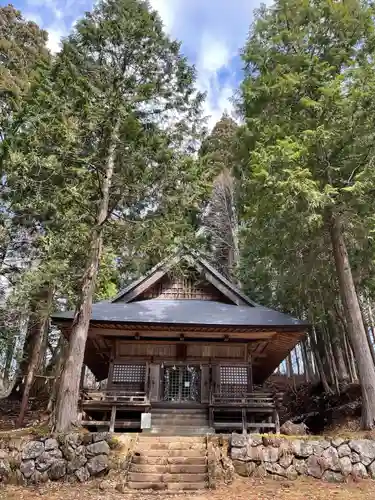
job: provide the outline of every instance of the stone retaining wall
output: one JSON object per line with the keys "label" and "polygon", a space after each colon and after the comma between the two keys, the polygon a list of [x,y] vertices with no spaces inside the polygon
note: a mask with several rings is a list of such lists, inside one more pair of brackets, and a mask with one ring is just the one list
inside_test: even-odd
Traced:
{"label": "stone retaining wall", "polygon": [[106,473],[109,469],[111,464],[110,450],[117,446],[117,441],[111,434],[103,432],[101,433],[71,433],[63,436],[32,438],[12,437],[0,438],[0,482],[10,482],[16,484],[38,483],[53,480],[69,479],[83,482],[94,476]]}
{"label": "stone retaining wall", "polygon": [[235,471],[242,476],[254,476],[261,477],[268,474],[278,478],[296,479],[299,475],[309,476],[331,482],[342,482],[350,477],[354,479],[370,478],[375,479],[375,441],[367,439],[350,440],[341,438],[329,439],[296,439],[281,437],[232,434],[230,454]]}

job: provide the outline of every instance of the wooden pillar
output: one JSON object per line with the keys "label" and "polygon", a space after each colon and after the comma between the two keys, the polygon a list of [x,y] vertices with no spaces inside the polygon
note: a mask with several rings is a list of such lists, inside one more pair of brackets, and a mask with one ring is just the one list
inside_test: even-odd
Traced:
{"label": "wooden pillar", "polygon": [[248,355],[248,392],[253,392],[253,374],[252,361],[252,357],[250,353]]}
{"label": "wooden pillar", "polygon": [[83,363],[81,371],[80,384],[80,390],[84,389],[84,383],[86,371],[86,365],[84,364]]}
{"label": "wooden pillar", "polygon": [[110,432],[114,432],[115,427],[116,413],[117,408],[116,405],[113,405],[111,409],[111,413],[110,422],[109,430]]}

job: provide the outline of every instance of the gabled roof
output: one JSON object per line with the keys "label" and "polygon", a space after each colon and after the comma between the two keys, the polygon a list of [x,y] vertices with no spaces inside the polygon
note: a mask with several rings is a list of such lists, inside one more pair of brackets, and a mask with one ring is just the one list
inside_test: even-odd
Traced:
{"label": "gabled roof", "polygon": [[[241,327],[287,328],[295,330],[303,330],[307,327],[307,323],[286,314],[267,308],[255,303],[245,295],[234,285],[197,253],[190,251],[181,251],[164,260],[153,268],[145,275],[134,282],[120,292],[110,301],[103,301],[92,305],[91,322],[108,323],[170,325],[189,325]],[[180,300],[160,299],[137,300],[142,294],[165,276],[169,271],[183,261],[191,268],[196,269],[204,279],[217,289],[230,303],[225,303],[212,300]],[[57,322],[71,320],[74,316],[74,310],[51,315]]]}
{"label": "gabled roof", "polygon": [[[103,301],[93,305],[91,317],[91,322],[106,323],[180,325],[222,327],[260,327],[268,329],[276,328],[303,329],[308,324],[293,317],[262,306],[238,306],[215,301],[196,300],[167,300],[151,299],[126,303],[120,302],[114,303]],[[73,319],[74,311],[52,315],[56,319]]]}
{"label": "gabled roof", "polygon": [[232,283],[212,266],[196,252],[192,251],[179,251],[174,255],[165,259],[155,266],[146,274],[122,290],[112,299],[112,303],[120,302],[127,303],[134,301],[139,295],[161,279],[174,267],[184,262],[188,264],[190,268],[195,268],[210,283],[235,305],[240,305],[257,306],[257,304],[244,294]]}

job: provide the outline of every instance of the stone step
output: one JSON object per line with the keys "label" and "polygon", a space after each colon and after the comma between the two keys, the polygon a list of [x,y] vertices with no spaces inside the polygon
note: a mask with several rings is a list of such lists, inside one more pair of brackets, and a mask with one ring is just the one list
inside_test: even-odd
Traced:
{"label": "stone step", "polygon": [[132,463],[130,467],[130,472],[141,473],[164,474],[168,473],[175,474],[203,474],[207,473],[207,464],[200,465],[182,464],[175,465],[166,463],[161,465],[145,464],[140,464]]}
{"label": "stone step", "polygon": [[164,483],[142,482],[133,482],[129,481],[127,486],[131,489],[140,490],[146,489],[159,490],[184,491],[201,490],[205,489],[209,486],[207,482],[189,483]]}
{"label": "stone step", "polygon": [[168,473],[164,474],[152,473],[146,473],[128,472],[128,481],[133,483],[134,482],[159,483],[159,482],[166,483],[175,483],[179,482],[186,483],[193,483],[204,482],[208,480],[208,476],[207,473],[195,474],[176,474]]}
{"label": "stone step", "polygon": [[204,449],[157,449],[141,448],[137,447],[134,451],[134,455],[137,455],[151,457],[177,457],[181,456],[188,457],[200,457],[205,456],[206,452]]}
{"label": "stone step", "polygon": [[200,482],[188,483],[189,482],[182,483],[176,482],[178,483],[172,483],[174,482],[167,483],[167,490],[174,491],[178,491],[199,490],[203,490],[207,488],[208,488],[208,483],[209,482],[205,481],[204,482]]}
{"label": "stone step", "polygon": [[[139,436],[139,442],[151,442],[149,441],[156,442],[174,442],[176,441],[176,437],[172,436],[156,436],[144,434],[143,434]],[[202,436],[179,436],[178,439],[179,442],[206,443],[206,438]]]}
{"label": "stone step", "polygon": [[137,451],[158,450],[186,450],[190,449],[201,450],[206,450],[206,443],[183,441],[175,441],[163,442],[159,441],[155,442],[151,441],[147,442],[140,441],[135,448]]}
{"label": "stone step", "polygon": [[210,429],[206,426],[202,427],[182,426],[167,426],[163,424],[163,425],[159,427],[154,425],[151,430],[151,434],[154,434],[170,436],[204,436],[210,433]]}
{"label": "stone step", "polygon": [[204,456],[191,457],[181,456],[173,456],[175,457],[167,456],[162,457],[158,456],[151,456],[147,455],[133,455],[132,460],[133,465],[134,464],[162,465],[170,464],[171,465],[207,465],[207,458]]}

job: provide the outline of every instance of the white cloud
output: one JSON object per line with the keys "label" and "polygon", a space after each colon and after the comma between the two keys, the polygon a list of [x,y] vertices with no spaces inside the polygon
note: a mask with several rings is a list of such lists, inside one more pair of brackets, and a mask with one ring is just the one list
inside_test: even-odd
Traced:
{"label": "white cloud", "polygon": [[200,59],[198,65],[198,67],[204,71],[211,72],[216,72],[221,68],[229,63],[230,55],[230,51],[228,45],[221,40],[216,38],[209,32],[204,32],[201,38],[200,55]]}
{"label": "white cloud", "polygon": [[157,10],[159,14],[163,21],[166,30],[171,33],[180,4],[180,0],[150,0],[151,7],[156,10]]}
{"label": "white cloud", "polygon": [[[196,65],[197,71],[197,85],[200,91],[206,92],[206,100],[203,111],[209,116],[208,125],[211,129],[225,111],[231,113],[233,108],[231,99],[238,85],[238,77],[232,67],[233,58],[238,54],[246,39],[248,29],[251,22],[253,9],[259,6],[260,1],[242,0],[190,0],[151,0],[152,7],[158,10],[169,33],[183,42],[183,50]],[[223,77],[223,70],[225,70],[225,77]]]}
{"label": "white cloud", "polygon": [[[151,6],[159,12],[168,33],[173,37],[182,41],[182,49],[189,59],[197,68],[197,85],[200,90],[206,92],[205,112],[211,116],[208,124],[212,127],[226,109],[229,113],[232,108],[230,100],[238,85],[239,76],[233,66],[233,59],[244,44],[251,21],[253,9],[259,7],[261,0],[196,0],[150,0]],[[82,16],[86,10],[90,10],[95,0],[28,0],[27,5],[30,12],[28,16],[49,32],[49,40],[48,45],[53,53],[59,50],[61,37],[67,34],[72,25],[73,20]],[[39,15],[41,8],[49,10],[48,17]]]}
{"label": "white cloud", "polygon": [[43,25],[43,21],[41,17],[38,13],[34,12],[24,12],[23,14],[24,18],[35,23],[39,26],[41,26]]}
{"label": "white cloud", "polygon": [[48,39],[47,46],[52,53],[54,53],[58,52],[61,48],[61,41],[62,37],[66,35],[66,31],[65,27],[60,27],[53,25],[47,28],[48,34]]}

